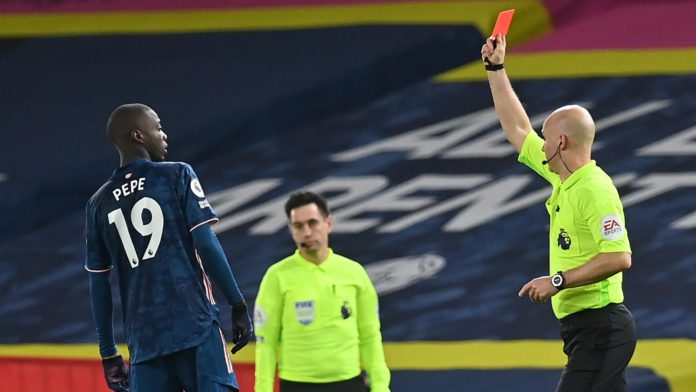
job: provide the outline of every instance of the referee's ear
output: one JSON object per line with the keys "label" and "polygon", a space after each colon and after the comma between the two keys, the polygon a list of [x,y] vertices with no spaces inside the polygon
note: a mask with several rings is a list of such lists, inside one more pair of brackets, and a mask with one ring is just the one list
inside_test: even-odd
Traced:
{"label": "referee's ear", "polygon": [[327,233],[331,233],[333,226],[333,219],[332,215],[328,215],[326,219],[328,227]]}

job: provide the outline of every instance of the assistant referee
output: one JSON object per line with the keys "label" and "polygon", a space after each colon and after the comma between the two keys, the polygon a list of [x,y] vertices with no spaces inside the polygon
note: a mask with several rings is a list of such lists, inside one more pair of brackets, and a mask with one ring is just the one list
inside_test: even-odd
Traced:
{"label": "assistant referee", "polygon": [[[276,366],[279,374],[281,392],[389,392],[390,373],[385,362],[381,337],[377,294],[364,268],[359,263],[334,253],[328,246],[328,237],[333,225],[327,202],[320,196],[311,192],[300,192],[290,196],[285,205],[292,237],[297,247],[295,253],[270,267],[262,280],[255,304],[254,320],[257,339],[255,392],[273,392]],[[361,377],[361,362],[367,372],[368,382]]]}
{"label": "assistant referee", "polygon": [[545,141],[533,130],[529,118],[512,88],[504,68],[506,41],[504,35],[488,38],[481,51],[484,61],[495,107],[507,139],[519,152],[519,160],[547,180],[553,187],[552,194],[545,204],[550,217],[549,241],[550,275],[536,278],[525,284],[519,292],[520,297],[527,295],[533,301],[545,302],[551,297],[553,310],[560,322],[564,348],[568,360],[556,391],[626,391],[624,372],[636,347],[636,334],[633,316],[623,304],[622,272],[631,266],[631,252],[621,200],[611,178],[590,159],[595,132],[595,124],[588,110],[576,105],[565,106],[553,111],[544,122],[542,131]]}

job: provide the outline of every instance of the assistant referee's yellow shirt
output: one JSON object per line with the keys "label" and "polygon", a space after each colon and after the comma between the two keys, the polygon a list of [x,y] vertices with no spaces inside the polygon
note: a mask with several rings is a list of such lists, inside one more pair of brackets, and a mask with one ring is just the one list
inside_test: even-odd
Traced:
{"label": "assistant referee's yellow shirt", "polygon": [[[553,193],[546,202],[546,208],[550,216],[549,247],[550,274],[575,268],[584,264],[600,253],[623,252],[631,253],[622,204],[617,190],[609,176],[593,160],[579,168],[563,182],[557,174],[550,172],[547,165],[542,165],[542,161],[546,159],[543,149],[544,140],[532,130],[526,137],[518,160],[532,169],[553,185]],[[584,286],[564,289],[552,297],[552,305],[555,316],[560,319],[584,309],[601,308],[611,303],[623,303],[622,273],[618,273],[597,283]]]}
{"label": "assistant referee's yellow shirt", "polygon": [[389,391],[390,374],[384,358],[378,311],[378,299],[375,289],[362,265],[330,251],[325,261],[317,265],[303,258],[298,251],[270,267],[263,278],[255,304],[254,316],[255,332],[257,337],[256,352],[256,392],[273,392],[276,363],[280,379],[301,382],[326,383],[350,379],[360,375],[362,363],[368,375],[373,392]]}

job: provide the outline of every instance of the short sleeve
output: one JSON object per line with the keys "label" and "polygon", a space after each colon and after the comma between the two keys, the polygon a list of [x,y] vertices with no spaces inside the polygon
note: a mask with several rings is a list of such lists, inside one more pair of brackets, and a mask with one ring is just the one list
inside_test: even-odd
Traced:
{"label": "short sleeve", "polygon": [[553,185],[556,186],[560,184],[560,178],[557,174],[553,173],[549,170],[548,165],[544,165],[541,163],[547,159],[543,151],[544,140],[534,131],[530,131],[526,137],[517,160],[526,165]]}
{"label": "short sleeve", "polygon": [[219,220],[213,210],[206,198],[203,189],[197,176],[191,166],[187,164],[183,164],[183,169],[178,183],[179,189],[177,190],[189,230],[192,231],[198,227],[206,223],[215,223]]}
{"label": "short sleeve", "polygon": [[621,252],[631,252],[622,205],[617,192],[598,192],[595,190],[583,189],[582,192],[581,212],[589,227],[593,238],[600,253]]}
{"label": "short sleeve", "polygon": [[86,239],[86,251],[85,270],[92,272],[104,272],[114,268],[108,254],[108,252],[99,231],[99,226],[97,223],[96,211],[89,202],[86,209],[85,235]]}

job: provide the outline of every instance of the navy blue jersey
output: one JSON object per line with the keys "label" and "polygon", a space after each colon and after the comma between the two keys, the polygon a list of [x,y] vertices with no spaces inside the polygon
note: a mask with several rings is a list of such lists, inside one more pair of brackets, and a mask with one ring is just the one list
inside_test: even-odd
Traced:
{"label": "navy blue jersey", "polygon": [[89,199],[86,210],[86,230],[87,248],[85,269],[95,273],[105,272],[117,266],[124,318],[125,331],[131,362],[136,363],[198,345],[202,342],[218,312],[213,302],[211,287],[195,249],[191,233],[196,227],[219,220],[207,201],[194,171],[188,164],[175,162],[153,162],[143,158],[114,171],[112,177]]}

